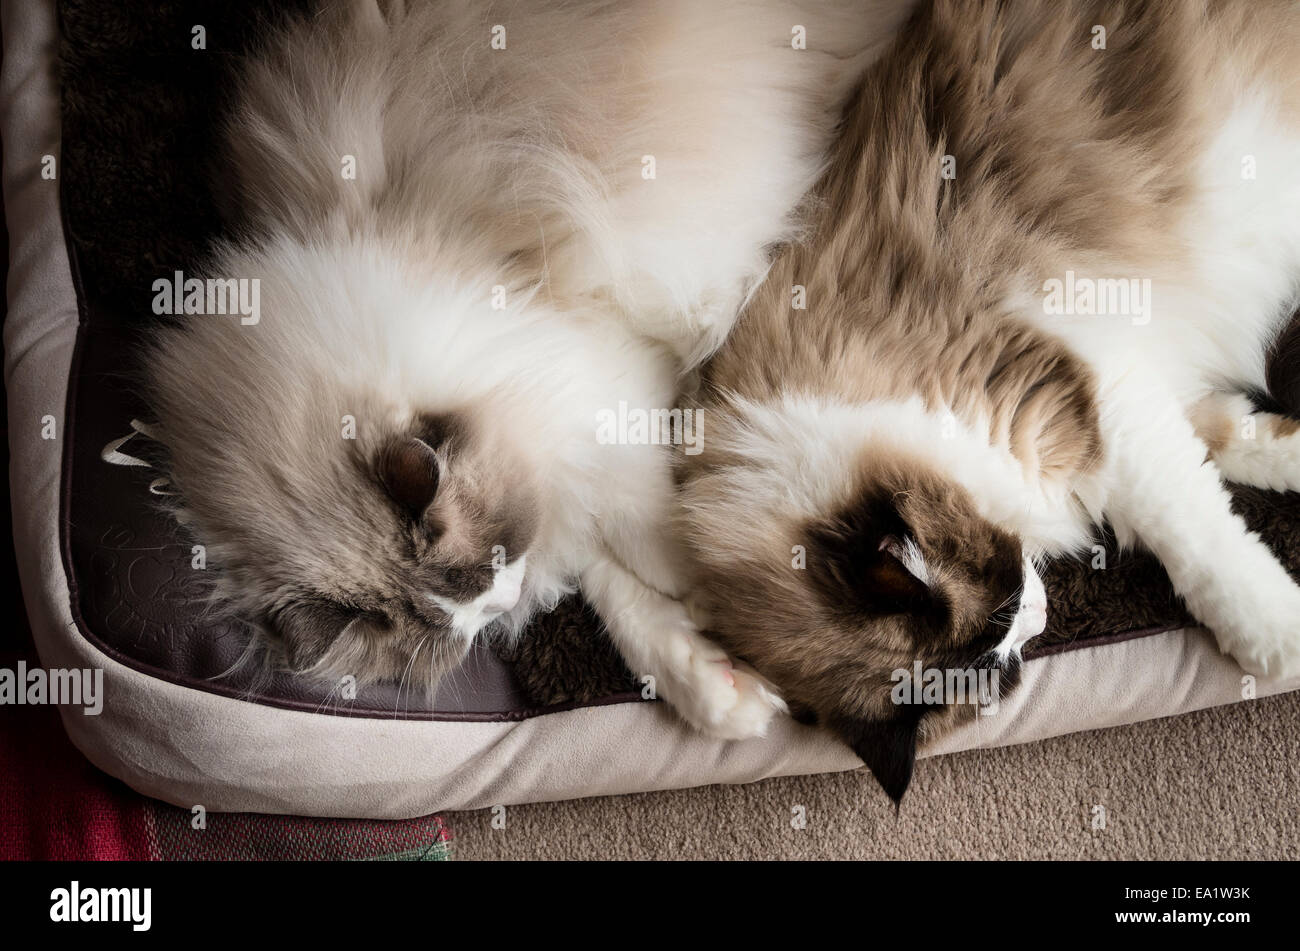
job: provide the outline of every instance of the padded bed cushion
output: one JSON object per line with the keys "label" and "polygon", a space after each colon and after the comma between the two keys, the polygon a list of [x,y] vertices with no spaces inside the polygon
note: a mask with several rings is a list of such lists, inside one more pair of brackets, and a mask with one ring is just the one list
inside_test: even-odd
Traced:
{"label": "padded bed cushion", "polygon": [[[194,266],[219,227],[205,167],[221,102],[223,65],[256,35],[261,2],[230,3],[196,13],[159,2],[64,2],[56,14],[53,0],[6,0],[3,6],[4,68],[0,94],[4,150],[4,195],[11,245],[5,373],[9,394],[14,524],[26,605],[44,666],[104,669],[106,701],[98,717],[65,707],[64,722],[75,743],[99,766],[146,794],[180,805],[219,810],[399,818],[446,810],[848,769],[861,765],[851,752],[820,732],[781,719],[766,739],[719,742],[693,733],[661,703],[646,702],[584,605],[576,597],[536,623],[516,645],[477,648],[431,706],[390,686],[361,689],[354,700],[331,695],[314,683],[282,674],[263,684],[235,665],[248,639],[243,627],[202,616],[203,576],[191,567],[191,541],[163,513],[148,488],[156,472],[104,463],[101,452],[148,414],[131,393],[129,375],[134,343],[149,323],[152,280]],[[1053,612],[1048,631],[1032,645],[1021,686],[993,717],[983,717],[929,745],[927,755],[1122,724],[1297,688],[1300,681],[1252,683],[1184,613],[1157,564],[1147,556],[1118,552],[1107,538],[1093,561],[1057,563],[1046,576]],[[1300,505],[1296,497],[1241,490],[1237,508],[1293,568],[1300,564]],[[190,25],[208,27],[208,50],[190,49]],[[40,175],[45,155],[59,156],[57,180]],[[148,458],[147,440],[137,437],[121,449]],[[42,419],[55,418],[57,439],[41,439]]]}

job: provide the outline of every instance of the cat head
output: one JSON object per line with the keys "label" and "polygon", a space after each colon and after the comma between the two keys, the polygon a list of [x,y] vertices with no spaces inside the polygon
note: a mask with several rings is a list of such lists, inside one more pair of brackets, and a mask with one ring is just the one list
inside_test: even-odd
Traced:
{"label": "cat head", "polygon": [[461,318],[470,306],[457,299],[422,299],[402,290],[401,275],[285,250],[230,262],[226,273],[263,275],[263,316],[253,327],[224,316],[193,316],[185,325],[160,332],[146,356],[147,402],[167,451],[167,470],[177,494],[178,513],[206,549],[221,606],[254,625],[278,666],[332,680],[351,675],[358,682],[389,681],[431,692],[441,676],[464,658],[476,633],[525,612],[532,587],[529,571],[542,509],[534,456],[526,449],[538,428],[526,408],[537,400],[511,400],[499,376],[516,377],[490,320]]}
{"label": "cat head", "polygon": [[[516,608],[521,598],[528,553],[537,521],[534,501],[515,468],[503,467],[503,446],[489,449],[470,421],[462,416],[423,414],[383,438],[377,448],[357,455],[350,504],[365,512],[360,518],[325,516],[338,532],[330,553],[334,561],[307,566],[280,551],[258,552],[258,579],[275,578],[275,564],[294,565],[294,587],[313,577],[320,581],[312,590],[297,589],[287,600],[274,596],[256,616],[281,649],[290,669],[337,678],[350,673],[362,680],[403,680],[415,675],[419,686],[432,688],[444,672],[460,662],[479,631]],[[299,524],[285,536],[288,543],[300,544],[305,527]],[[369,561],[365,569],[347,566],[348,559]]]}
{"label": "cat head", "polygon": [[[388,680],[431,691],[442,675],[462,661],[477,633],[515,609],[522,596],[528,554],[537,522],[536,502],[518,468],[503,464],[509,453],[479,432],[470,416],[421,414],[375,438],[351,440],[319,430],[311,469],[285,456],[241,457],[251,444],[227,448],[225,458],[197,477],[182,477],[187,511],[199,518],[226,587],[239,591],[233,598],[289,670],[335,680],[349,674],[361,682]],[[223,485],[218,508],[208,491],[213,485]],[[309,434],[300,430],[292,435],[298,446]]]}
{"label": "cat head", "polygon": [[[1046,601],[1043,586],[1019,539],[980,516],[966,489],[915,459],[877,458],[859,463],[845,488],[821,511],[797,511],[793,486],[748,479],[730,467],[719,476],[686,483],[685,533],[697,554],[699,591],[710,611],[710,636],[773,683],[798,721],[823,726],[852,747],[896,803],[910,783],[918,741],[995,705],[1018,682],[1021,646],[1045,627]],[[730,502],[711,492],[742,492]]]}

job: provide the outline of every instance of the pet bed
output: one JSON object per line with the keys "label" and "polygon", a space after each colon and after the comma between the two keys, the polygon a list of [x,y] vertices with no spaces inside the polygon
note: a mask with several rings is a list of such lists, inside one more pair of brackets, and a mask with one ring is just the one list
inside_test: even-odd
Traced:
{"label": "pet bed", "polygon": [[[449,810],[851,769],[861,765],[849,750],[822,733],[781,718],[765,739],[723,743],[692,732],[663,703],[644,701],[591,615],[576,598],[540,620],[511,648],[476,649],[432,708],[390,687],[366,688],[347,698],[285,675],[259,685],[243,670],[222,677],[244,650],[247,632],[204,616],[191,541],[162,515],[150,490],[157,475],[144,466],[109,464],[147,458],[147,438],[132,434],[132,420],[148,420],[126,376],[135,341],[151,319],[151,282],[199,261],[218,221],[206,168],[231,62],[256,35],[268,2],[176,4],[130,0],[115,4],[66,0],[7,0],[2,7],[4,196],[11,246],[5,373],[9,394],[14,524],[26,606],[45,667],[103,669],[105,701],[98,716],[62,707],[64,725],[75,744],[98,766],[146,794],[187,808],[400,819]],[[924,755],[1029,741],[1189,711],[1300,687],[1300,682],[1252,681],[1186,616],[1157,563],[1103,542],[1092,559],[1053,565],[1046,578],[1053,610],[1048,630],[1031,646],[1021,687],[990,717],[981,717],[924,749]],[[1300,563],[1300,498],[1240,490],[1237,508],[1293,569]],[[193,49],[193,25],[206,26],[206,49]]]}

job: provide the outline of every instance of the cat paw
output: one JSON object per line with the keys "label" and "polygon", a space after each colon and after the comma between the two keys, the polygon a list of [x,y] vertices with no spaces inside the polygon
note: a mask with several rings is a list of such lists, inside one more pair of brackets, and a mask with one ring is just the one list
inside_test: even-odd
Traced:
{"label": "cat paw", "polygon": [[664,697],[684,719],[703,732],[721,739],[741,739],[764,736],[774,715],[787,712],[786,706],[771,685],[750,668],[732,662],[726,653],[693,630],[684,639],[690,644],[684,656],[679,656],[668,680],[669,691]]}
{"label": "cat paw", "polygon": [[1300,631],[1296,631],[1289,639],[1269,639],[1253,638],[1226,645],[1225,649],[1248,674],[1282,680],[1300,677]]}
{"label": "cat paw", "polygon": [[1219,637],[1221,648],[1232,656],[1243,669],[1254,675],[1278,679],[1289,679],[1300,675],[1300,589],[1275,599],[1273,603],[1265,602],[1254,623],[1244,629],[1245,633],[1235,637]]}

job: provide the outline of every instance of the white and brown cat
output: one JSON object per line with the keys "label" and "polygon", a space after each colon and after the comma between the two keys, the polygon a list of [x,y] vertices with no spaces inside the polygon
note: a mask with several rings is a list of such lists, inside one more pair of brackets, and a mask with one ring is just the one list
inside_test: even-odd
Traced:
{"label": "white and brown cat", "polygon": [[698,586],[719,643],[771,681],[799,718],[822,723],[851,744],[897,801],[910,779],[917,737],[955,714],[949,706],[894,703],[891,672],[923,667],[1016,669],[1020,645],[1043,629],[1046,607],[1034,560],[1085,549],[1105,519],[1123,543],[1144,545],[1158,556],[1191,611],[1246,670],[1273,677],[1300,673],[1300,586],[1231,509],[1224,479],[1280,490],[1300,490],[1300,433],[1290,419],[1256,412],[1245,394],[1265,390],[1266,355],[1296,303],[1300,280],[1300,5],[1266,0],[1089,2],[935,0],[922,5],[890,51],[868,71],[818,193],[821,207],[811,235],[782,254],[707,371],[698,399],[708,438],[702,452],[685,460],[682,527],[698,562]]}

